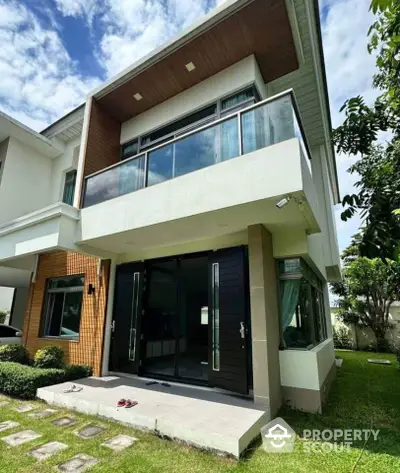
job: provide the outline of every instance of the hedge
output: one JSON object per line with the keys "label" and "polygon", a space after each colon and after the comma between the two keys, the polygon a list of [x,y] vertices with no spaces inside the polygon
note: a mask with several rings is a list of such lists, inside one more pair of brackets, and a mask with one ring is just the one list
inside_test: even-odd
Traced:
{"label": "hedge", "polygon": [[38,388],[60,383],[64,381],[65,375],[64,370],[56,369],[41,369],[12,362],[0,362],[0,392],[7,395],[24,399],[34,399]]}
{"label": "hedge", "polygon": [[0,392],[6,395],[23,399],[34,399],[38,388],[87,377],[92,374],[92,367],[85,365],[68,365],[61,369],[43,369],[12,362],[0,362]]}
{"label": "hedge", "polygon": [[34,366],[38,368],[49,369],[49,368],[62,369],[64,366],[64,352],[62,348],[58,346],[47,346],[35,352],[34,361]]}
{"label": "hedge", "polygon": [[28,351],[24,346],[16,344],[8,344],[0,346],[0,362],[13,362],[23,364],[29,364],[29,355]]}

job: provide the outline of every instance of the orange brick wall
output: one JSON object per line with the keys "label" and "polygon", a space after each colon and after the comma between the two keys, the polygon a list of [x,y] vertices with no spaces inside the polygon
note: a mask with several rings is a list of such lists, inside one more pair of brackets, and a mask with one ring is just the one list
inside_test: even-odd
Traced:
{"label": "orange brick wall", "polygon": [[[59,251],[40,256],[35,283],[31,283],[24,323],[24,343],[32,355],[39,349],[49,345],[58,345],[64,349],[66,362],[76,364],[88,364],[92,366],[96,376],[101,375],[101,370],[103,343],[109,275],[109,262],[103,260],[101,278],[97,276],[98,262],[97,258],[70,252]],[[73,275],[84,274],[85,279],[79,341],[58,340],[39,338],[39,333],[47,281],[48,278]],[[89,283],[95,287],[95,293],[91,295],[87,294]]]}

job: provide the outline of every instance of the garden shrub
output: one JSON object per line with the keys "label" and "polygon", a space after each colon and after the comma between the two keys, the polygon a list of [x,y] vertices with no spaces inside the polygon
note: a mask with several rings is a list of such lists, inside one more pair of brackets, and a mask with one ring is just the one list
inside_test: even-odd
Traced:
{"label": "garden shrub", "polygon": [[85,378],[91,376],[93,371],[91,366],[87,365],[66,365],[64,369],[65,373],[65,376],[64,381],[73,381],[79,379]]}
{"label": "garden shrub", "polygon": [[23,364],[29,364],[29,354],[27,350],[24,346],[15,344],[9,344],[7,345],[2,345],[0,348],[0,362],[13,362]]}
{"label": "garden shrub", "polygon": [[34,366],[37,368],[49,369],[53,368],[56,369],[60,369],[64,368],[64,352],[61,347],[57,346],[47,346],[37,351],[34,358]]}
{"label": "garden shrub", "polygon": [[65,371],[60,369],[42,369],[11,362],[0,362],[0,392],[4,394],[22,399],[34,399],[38,388],[63,382],[65,377]]}
{"label": "garden shrub", "polygon": [[339,326],[334,325],[333,328],[333,334],[334,346],[335,348],[348,349],[353,349],[353,342],[350,331],[347,327],[339,325]]}

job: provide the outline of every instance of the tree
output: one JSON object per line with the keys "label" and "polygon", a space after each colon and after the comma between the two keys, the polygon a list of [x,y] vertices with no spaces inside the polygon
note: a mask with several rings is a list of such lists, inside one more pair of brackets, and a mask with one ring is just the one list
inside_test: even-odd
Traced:
{"label": "tree", "polygon": [[[349,173],[361,175],[356,185],[357,193],[343,197],[344,210],[341,217],[345,222],[355,214],[360,212],[365,229],[360,247],[361,254],[370,257],[377,257],[394,259],[398,257],[399,249],[400,222],[396,212],[400,207],[400,2],[396,0],[372,0],[371,8],[378,17],[369,30],[370,41],[368,48],[369,52],[377,54],[377,71],[373,79],[373,86],[383,92],[372,106],[368,106],[360,95],[346,101],[341,110],[345,112],[345,119],[342,125],[333,131],[333,140],[339,152],[355,155],[361,155],[361,159],[349,169]],[[378,144],[379,135],[382,131],[391,133],[391,141],[384,146]]]}
{"label": "tree", "polygon": [[400,262],[389,260],[384,261],[380,258],[369,259],[365,257],[357,257],[344,263],[343,280],[332,284],[332,293],[338,297],[338,302],[337,318],[347,324],[353,324],[360,327],[369,327],[373,332],[376,338],[376,351],[385,351],[387,344],[385,337],[387,331],[390,327],[389,312],[392,304],[400,295]]}
{"label": "tree", "polygon": [[9,312],[8,311],[4,309],[0,309],[0,324],[4,324],[6,318]]}

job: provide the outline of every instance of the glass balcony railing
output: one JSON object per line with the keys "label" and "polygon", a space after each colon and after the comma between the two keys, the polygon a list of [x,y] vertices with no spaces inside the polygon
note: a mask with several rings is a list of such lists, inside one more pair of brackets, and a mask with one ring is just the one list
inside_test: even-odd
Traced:
{"label": "glass balcony railing", "polygon": [[303,153],[311,171],[310,158],[293,92],[289,92],[267,99],[229,116],[192,131],[165,144],[161,145],[86,177],[83,201],[83,207],[87,207],[193,172],[209,166],[214,165],[295,137],[299,139]]}

